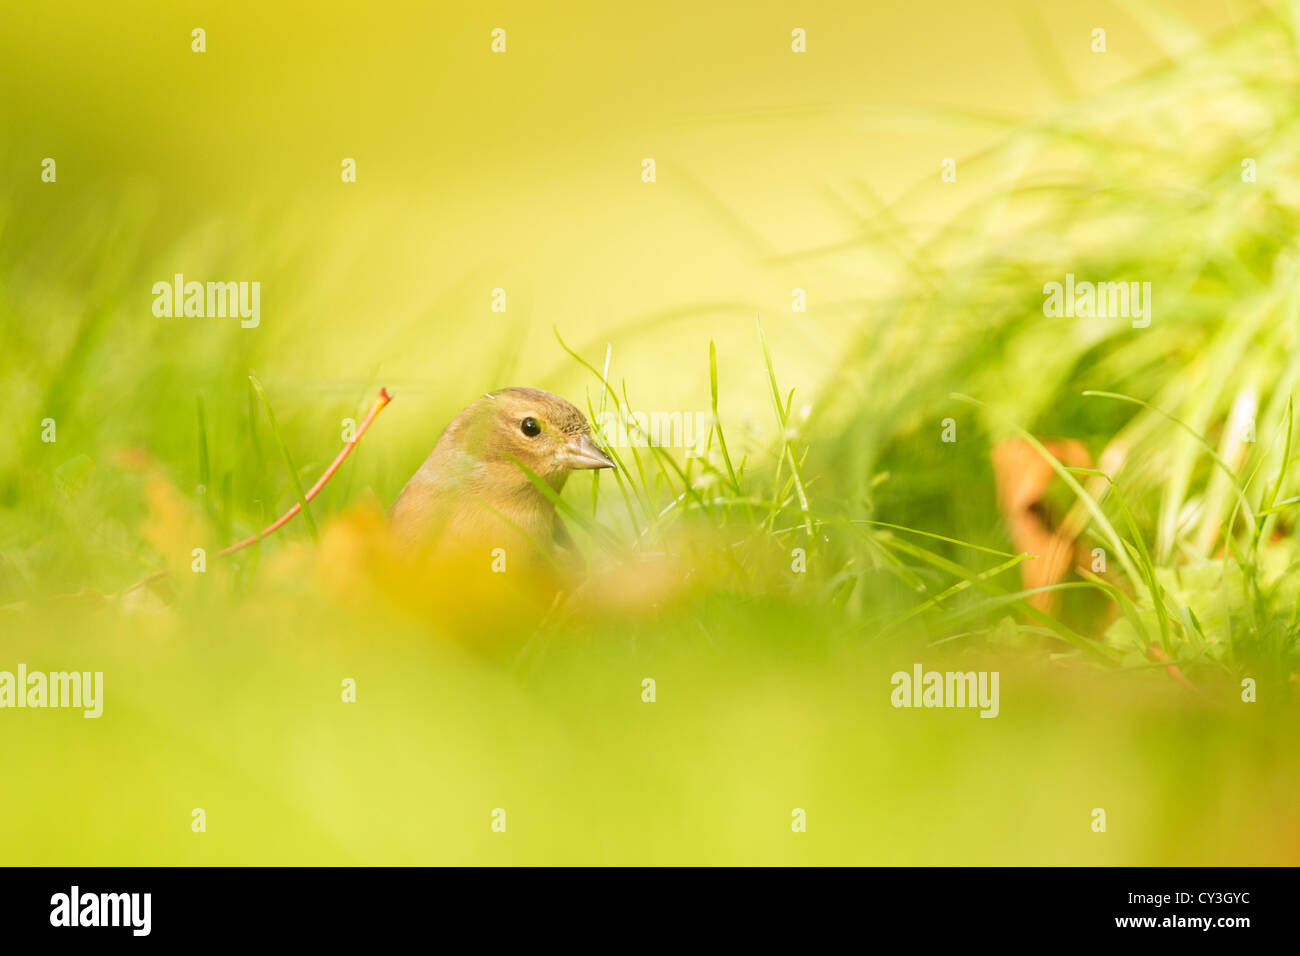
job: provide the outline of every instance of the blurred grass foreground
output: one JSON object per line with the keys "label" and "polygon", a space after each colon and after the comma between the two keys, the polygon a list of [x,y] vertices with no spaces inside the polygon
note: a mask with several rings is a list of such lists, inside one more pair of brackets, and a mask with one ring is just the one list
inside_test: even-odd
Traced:
{"label": "blurred grass foreground", "polygon": [[[1010,109],[872,105],[840,68],[857,60],[830,27],[851,13],[832,3],[812,16],[808,76],[791,78],[784,19],[757,12],[724,51],[766,96],[805,83],[809,98],[760,108],[687,66],[635,124],[616,110],[642,69],[584,48],[559,65],[535,52],[565,28],[518,9],[504,66],[489,61],[488,24],[461,10],[431,24],[440,72],[422,79],[441,130],[426,129],[401,82],[417,61],[381,21],[359,24],[353,49],[308,23],[304,35],[342,53],[335,111],[294,77],[325,71],[312,44],[277,53],[286,23],[238,6],[209,23],[210,51],[192,53],[186,16],[159,13],[157,36],[128,38],[115,85],[96,83],[96,50],[70,44],[67,86],[17,96],[33,57],[7,36],[0,94],[17,103],[0,160],[0,377],[0,701],[4,672],[103,672],[103,710],[1,708],[0,862],[43,864],[1295,864],[1300,858],[1298,439],[1293,433],[1300,336],[1300,35],[1294,14],[1262,6],[1225,25],[1124,5],[1109,11],[1108,43],[1133,57],[1120,71],[1088,47],[1091,24],[1055,7],[1023,21],[992,9],[1040,54],[978,88],[990,100],[1032,78],[1054,98]],[[674,409],[705,424],[699,451],[616,442],[617,471],[570,480],[560,504],[578,556],[544,583],[481,566],[408,568],[391,552],[382,513],[459,407],[504,383],[549,388],[598,417]],[[156,314],[151,289],[175,276],[261,284],[260,322]],[[892,675],[916,668],[1000,675],[996,719],[969,708],[894,707]],[[133,99],[159,107],[248,105],[249,132],[204,150],[122,112]],[[1149,323],[1115,314],[1046,315],[1045,287],[1068,280],[1149,285]],[[382,384],[397,396],[306,513],[251,548],[216,557],[290,508],[339,450]],[[864,175],[857,156],[893,144],[924,176]],[[42,36],[81,36],[65,10],[22,25]],[[282,115],[240,85],[261,78],[300,107]],[[666,56],[671,16],[644,36],[650,55]],[[763,145],[739,167],[723,132]],[[917,43],[924,24],[897,12],[891,28]],[[609,124],[585,135],[562,104]],[[656,182],[641,178],[646,149],[660,149]],[[359,154],[356,182],[338,181],[341,158]],[[233,157],[241,145],[266,149],[261,165]],[[609,86],[581,98],[599,69]]]}

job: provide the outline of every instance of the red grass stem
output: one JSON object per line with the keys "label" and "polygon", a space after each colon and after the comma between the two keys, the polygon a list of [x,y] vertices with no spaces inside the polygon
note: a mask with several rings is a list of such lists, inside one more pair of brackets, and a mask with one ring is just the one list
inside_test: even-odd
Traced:
{"label": "red grass stem", "polygon": [[[391,401],[391,396],[386,389],[382,389],[360,424],[351,440],[346,443],[340,452],[314,485],[304,495],[304,501],[311,501],[337,471],[382,409]],[[278,530],[302,511],[301,504],[295,503],[289,510],[273,523],[258,533],[227,547],[219,552],[218,556],[228,555],[258,542]],[[123,591],[124,595],[166,575],[168,570],[163,569],[151,573]]]}
{"label": "red grass stem", "polygon": [[[341,451],[317,481],[304,495],[304,500],[309,502],[317,495],[346,459],[380,411],[392,400],[386,389],[381,389],[380,393],[359,425],[353,438],[345,444]],[[301,512],[301,504],[295,503],[289,510],[273,523],[258,533],[227,547],[218,553],[219,557],[228,555],[251,545],[278,530],[294,517]]]}

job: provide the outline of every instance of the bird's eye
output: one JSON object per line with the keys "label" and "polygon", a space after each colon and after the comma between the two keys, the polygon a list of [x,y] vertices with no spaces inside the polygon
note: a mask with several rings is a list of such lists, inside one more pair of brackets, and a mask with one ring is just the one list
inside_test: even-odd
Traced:
{"label": "bird's eye", "polygon": [[541,433],[541,428],[537,421],[531,417],[524,418],[520,425],[522,433],[528,437],[535,437]]}

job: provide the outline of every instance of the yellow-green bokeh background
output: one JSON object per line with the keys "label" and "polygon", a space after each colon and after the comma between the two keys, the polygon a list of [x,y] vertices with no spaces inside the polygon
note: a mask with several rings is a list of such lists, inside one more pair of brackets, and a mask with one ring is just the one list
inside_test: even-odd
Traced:
{"label": "yellow-green bokeh background", "polygon": [[[859,239],[862,221],[846,212],[863,182],[887,203],[936,180],[940,159],[974,154],[1013,124],[1142,72],[1197,35],[1170,38],[1123,5],[1027,4],[657,4],[644,9],[605,4],[327,4],[45,5],[15,8],[3,37],[5,178],[23,214],[41,223],[31,255],[98,262],[86,219],[130,212],[124,234],[146,275],[262,279],[265,325],[241,351],[256,359],[266,380],[289,391],[366,379],[375,370],[406,394],[386,427],[428,434],[431,400],[442,414],[497,381],[502,352],[517,353],[514,378],[571,392],[590,383],[554,346],[552,326],[596,356],[612,341],[618,374],[639,385],[634,398],[647,408],[706,408],[706,342],[716,338],[727,381],[722,401],[766,415],[761,364],[754,358],[752,316],[762,311],[787,384],[811,396],[858,319],[860,302],[882,295],[899,280],[898,263],[857,252],[809,261],[798,254]],[[238,336],[228,323],[174,323],[158,339],[146,285],[134,301],[113,304],[142,317],[137,348],[176,349]],[[900,215],[920,229],[944,222],[987,187],[988,176],[971,174],[945,192],[927,187]],[[1178,5],[1207,35],[1232,23],[1232,4]],[[59,187],[42,191],[30,173],[46,155],[59,162]],[[1089,53],[1089,30],[1103,20],[1110,33],[1105,56]],[[809,289],[809,313],[787,320],[793,287]],[[341,158],[358,160],[359,183],[340,184]],[[508,53],[490,54],[490,30],[507,28]],[[809,53],[789,52],[794,26],[808,30]],[[496,286],[510,295],[505,318],[488,310]],[[207,29],[208,53],[190,52],[190,29]],[[659,182],[640,182],[642,158],[657,159]]]}

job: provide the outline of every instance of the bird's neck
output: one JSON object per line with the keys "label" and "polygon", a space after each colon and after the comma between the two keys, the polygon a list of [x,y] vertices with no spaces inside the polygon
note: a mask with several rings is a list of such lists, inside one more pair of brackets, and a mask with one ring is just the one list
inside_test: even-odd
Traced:
{"label": "bird's neck", "polygon": [[[533,534],[546,537],[553,533],[557,518],[554,502],[511,462],[508,472],[484,475],[482,482],[475,482],[474,494],[507,520]],[[549,486],[558,494],[563,487],[567,476],[562,473],[557,477],[546,479]]]}

